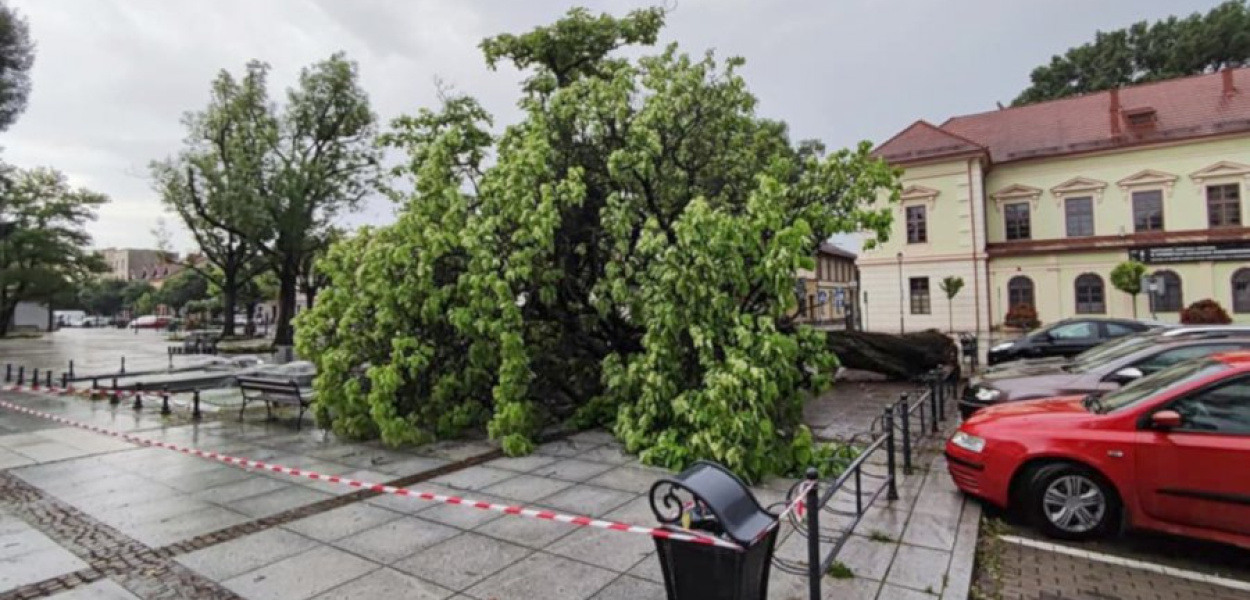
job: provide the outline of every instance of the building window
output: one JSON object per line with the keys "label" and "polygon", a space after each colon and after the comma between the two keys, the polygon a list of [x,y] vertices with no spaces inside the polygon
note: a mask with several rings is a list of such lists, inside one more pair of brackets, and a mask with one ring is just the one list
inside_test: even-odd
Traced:
{"label": "building window", "polygon": [[1004,206],[1004,211],[1006,234],[1006,240],[1026,240],[1031,238],[1030,226],[1029,205],[1027,202],[1008,204]]}
{"label": "building window", "polygon": [[1236,227],[1241,225],[1240,184],[1206,186],[1208,219],[1210,227]]}
{"label": "building window", "polygon": [[1104,284],[1102,278],[1095,274],[1088,273],[1078,276],[1075,282],[1076,302],[1076,314],[1105,314],[1105,303]]}
{"label": "building window", "polygon": [[1034,289],[1034,285],[1030,278],[1023,276],[1016,276],[1009,280],[1008,285],[1008,308],[1014,307],[1023,304],[1031,307],[1035,307]]}
{"label": "building window", "polygon": [[1242,268],[1233,273],[1231,280],[1233,293],[1233,309],[1235,313],[1250,313],[1250,268]]}
{"label": "building window", "polygon": [[1094,235],[1094,226],[1093,203],[1091,196],[1068,198],[1065,202],[1066,231],[1067,237],[1081,237]]}
{"label": "building window", "polygon": [[1162,189],[1132,192],[1132,205],[1135,231],[1139,232],[1152,231],[1160,231],[1164,229],[1163,208],[1163,194]]}
{"label": "building window", "polygon": [[910,244],[927,243],[927,222],[926,207],[920,205],[906,207],[907,242]]}
{"label": "building window", "polygon": [[1183,304],[1181,285],[1181,280],[1177,274],[1171,271],[1161,271],[1154,274],[1161,288],[1160,292],[1153,296],[1153,306],[1155,312],[1180,312]]}
{"label": "building window", "polygon": [[929,277],[914,277],[910,279],[910,304],[911,314],[931,314],[931,307],[929,281]]}

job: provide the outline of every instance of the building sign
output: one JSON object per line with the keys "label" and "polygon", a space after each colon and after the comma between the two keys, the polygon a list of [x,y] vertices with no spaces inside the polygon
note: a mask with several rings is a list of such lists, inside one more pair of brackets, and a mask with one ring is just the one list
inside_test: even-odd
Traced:
{"label": "building sign", "polygon": [[1162,264],[1183,263],[1207,261],[1222,262],[1235,261],[1250,262],[1250,242],[1228,242],[1222,243],[1178,245],[1150,247],[1133,249],[1129,249],[1129,259],[1148,264]]}

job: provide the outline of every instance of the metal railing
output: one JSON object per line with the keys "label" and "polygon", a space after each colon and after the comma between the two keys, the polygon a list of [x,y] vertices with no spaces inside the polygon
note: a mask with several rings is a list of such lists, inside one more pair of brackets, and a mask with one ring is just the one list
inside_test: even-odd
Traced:
{"label": "metal railing", "polygon": [[[923,378],[924,390],[918,394],[902,394],[899,400],[886,406],[880,418],[875,419],[869,433],[871,439],[854,460],[832,481],[826,485],[820,482],[817,469],[809,468],[804,479],[792,486],[786,500],[787,505],[795,501],[800,493],[806,496],[801,511],[793,511],[787,516],[797,532],[807,540],[807,559],[805,563],[774,556],[773,563],[777,570],[809,578],[810,600],[820,600],[822,576],[833,566],[841,550],[871,507],[883,494],[890,502],[898,499],[898,455],[901,449],[903,473],[910,474],[913,469],[913,456],[918,442],[941,431],[939,423],[946,420],[946,401],[955,397],[958,390],[958,370],[944,369],[929,373]],[[847,523],[824,534],[821,529],[821,512],[844,519]],[[885,474],[875,473],[864,469],[878,452],[885,452]],[[854,496],[853,507],[839,508],[829,505],[836,495],[845,491]],[[822,544],[832,546],[822,554]]]}

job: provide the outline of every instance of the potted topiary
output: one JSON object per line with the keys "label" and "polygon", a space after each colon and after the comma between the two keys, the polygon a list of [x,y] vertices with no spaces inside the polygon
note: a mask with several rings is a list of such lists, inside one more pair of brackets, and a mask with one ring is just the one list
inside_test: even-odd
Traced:
{"label": "potted topiary", "polygon": [[1005,324],[1009,327],[1027,330],[1031,330],[1037,328],[1040,324],[1036,310],[1032,305],[1025,303],[1019,303],[1010,308],[1005,317]]}
{"label": "potted topiary", "polygon": [[1204,299],[1195,302],[1181,312],[1180,319],[1182,324],[1228,324],[1233,321],[1219,303],[1211,299]]}

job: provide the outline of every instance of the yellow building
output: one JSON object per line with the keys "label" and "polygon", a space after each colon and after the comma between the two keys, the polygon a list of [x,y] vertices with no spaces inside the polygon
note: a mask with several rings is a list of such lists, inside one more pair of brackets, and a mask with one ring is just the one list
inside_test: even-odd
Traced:
{"label": "yellow building", "polygon": [[818,249],[815,258],[815,271],[800,270],[797,274],[799,281],[800,304],[796,320],[813,324],[842,328],[847,327],[849,317],[854,328],[856,289],[857,289],[855,255],[830,243],[822,243]]}
{"label": "yellow building", "polygon": [[[1178,321],[1180,309],[1200,299],[1213,298],[1238,322],[1250,323],[1250,105],[1250,69],[1242,68],[949,119],[938,127],[920,120],[878,147],[875,154],[904,169],[903,190],[890,240],[860,256],[862,310],[866,329],[883,331],[947,328],[947,303],[937,284],[946,276],[961,276],[966,287],[952,302],[955,330],[982,333],[1001,327],[1009,306],[1031,304],[1043,323],[1085,314]],[[1130,258],[1142,261],[1159,284],[1156,292],[1132,298],[1111,286],[1110,270]]]}

